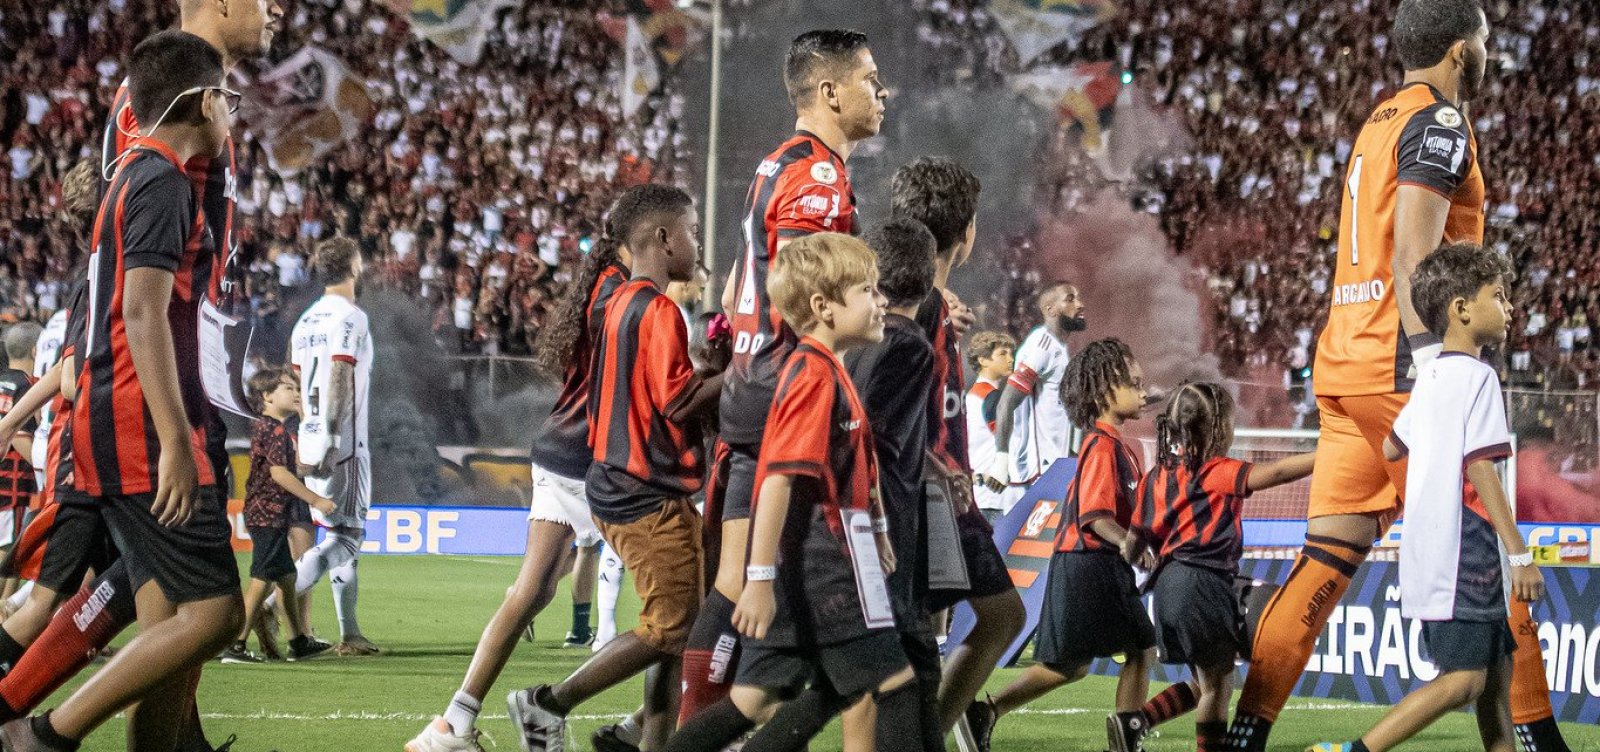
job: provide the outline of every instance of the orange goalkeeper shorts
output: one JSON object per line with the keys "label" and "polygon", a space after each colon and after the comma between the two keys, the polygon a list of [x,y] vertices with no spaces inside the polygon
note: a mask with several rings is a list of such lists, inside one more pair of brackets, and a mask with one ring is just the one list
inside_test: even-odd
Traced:
{"label": "orange goalkeeper shorts", "polygon": [[1390,434],[1396,418],[1410,397],[1406,393],[1318,398],[1321,424],[1311,484],[1308,518],[1352,514],[1377,515],[1384,530],[1400,515],[1403,505],[1406,461],[1388,462],[1383,457],[1383,442]]}

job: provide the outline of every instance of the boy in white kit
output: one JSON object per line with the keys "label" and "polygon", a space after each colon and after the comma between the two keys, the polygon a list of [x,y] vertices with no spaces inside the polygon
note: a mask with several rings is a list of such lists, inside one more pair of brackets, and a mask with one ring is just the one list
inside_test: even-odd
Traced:
{"label": "boy in white kit", "polygon": [[1453,244],[1437,249],[1419,264],[1412,278],[1411,296],[1427,330],[1443,337],[1444,352],[1420,369],[1409,403],[1401,410],[1383,449],[1389,461],[1407,460],[1405,522],[1402,535],[1399,574],[1403,617],[1422,621],[1425,646],[1441,675],[1405,698],[1361,738],[1350,743],[1320,743],[1307,752],[1384,752],[1423,730],[1451,710],[1473,702],[1486,751],[1515,752],[1509,706],[1511,671],[1515,641],[1508,625],[1504,571],[1508,565],[1511,596],[1528,603],[1543,597],[1544,583],[1525,546],[1493,462],[1513,454],[1496,370],[1480,359],[1483,347],[1504,344],[1511,307],[1506,295],[1512,273],[1505,257],[1472,244]]}

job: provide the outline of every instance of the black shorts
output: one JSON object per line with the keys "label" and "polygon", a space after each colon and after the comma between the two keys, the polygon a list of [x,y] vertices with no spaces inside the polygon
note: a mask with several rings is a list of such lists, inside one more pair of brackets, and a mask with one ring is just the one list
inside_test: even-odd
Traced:
{"label": "black shorts", "polygon": [[292,499],[285,504],[284,512],[288,527],[314,527],[313,518],[308,504],[300,499]]}
{"label": "black shorts", "polygon": [[232,530],[226,514],[226,503],[214,486],[203,486],[197,492],[198,498],[193,516],[185,524],[169,527],[160,524],[150,510],[156,494],[113,495],[99,498],[111,538],[121,552],[128,570],[130,583],[135,592],[154,579],[170,603],[178,604],[237,594],[240,590],[238,571],[230,540]]}
{"label": "black shorts", "polygon": [[966,513],[956,516],[957,526],[963,556],[967,567],[970,588],[961,591],[941,590],[930,592],[928,599],[930,611],[938,611],[968,600],[998,595],[1014,588],[1006,562],[993,540],[993,529],[979,508],[971,507]]}
{"label": "black shorts", "polygon": [[909,662],[901,646],[901,634],[891,629],[885,629],[845,642],[823,646],[775,647],[746,637],[742,642],[735,684],[771,690],[785,698],[793,698],[808,686],[829,686],[842,697],[855,698],[875,689],[890,677],[906,668]]}
{"label": "black shorts", "polygon": [[1233,662],[1240,655],[1244,645],[1243,620],[1232,578],[1228,573],[1171,560],[1159,569],[1153,589],[1161,659],[1162,663],[1211,667]]}
{"label": "black shorts", "polygon": [[1036,639],[1035,660],[1054,670],[1066,674],[1096,658],[1147,650],[1155,645],[1154,628],[1140,599],[1132,570],[1117,554],[1110,552],[1057,553],[1051,559],[1044,602]]}
{"label": "black shorts", "polygon": [[296,573],[296,566],[289,548],[287,527],[264,528],[250,527],[248,531],[252,540],[253,550],[250,572],[250,578],[267,582],[275,582],[285,577]]}
{"label": "black shorts", "polygon": [[100,506],[81,492],[62,487],[56,490],[56,503],[45,508],[25,529],[18,543],[9,554],[4,569],[4,575],[34,580],[38,585],[59,593],[75,593],[88,570],[103,572],[117,557],[116,548],[112,546]]}
{"label": "black shorts", "polygon": [[756,492],[755,483],[758,462],[759,446],[747,445],[730,445],[730,454],[727,473],[727,485],[722,504],[722,521],[743,520],[750,519]]}
{"label": "black shorts", "polygon": [[1423,642],[1432,661],[1441,673],[1456,671],[1483,671],[1510,657],[1516,649],[1515,640],[1506,619],[1494,621],[1468,621],[1464,620],[1424,621],[1422,628]]}

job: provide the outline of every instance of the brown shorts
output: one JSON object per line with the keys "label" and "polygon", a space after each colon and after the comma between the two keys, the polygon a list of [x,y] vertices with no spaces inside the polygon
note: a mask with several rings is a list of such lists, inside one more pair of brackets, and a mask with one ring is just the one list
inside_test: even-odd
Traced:
{"label": "brown shorts", "polygon": [[614,549],[633,578],[642,604],[638,625],[633,631],[643,642],[666,653],[677,655],[682,653],[702,601],[704,590],[703,550],[701,534],[702,520],[688,499],[674,499],[664,502],[660,508],[630,523],[613,524],[594,518],[606,543]]}

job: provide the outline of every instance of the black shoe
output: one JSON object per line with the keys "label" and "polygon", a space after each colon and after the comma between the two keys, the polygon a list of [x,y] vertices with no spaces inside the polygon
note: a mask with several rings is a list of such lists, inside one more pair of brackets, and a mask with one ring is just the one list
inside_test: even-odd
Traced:
{"label": "black shoe", "polygon": [[1142,712],[1112,713],[1107,718],[1108,743],[1110,752],[1143,752],[1142,741],[1148,731],[1149,725]]}
{"label": "black shoe", "polygon": [[267,662],[262,658],[248,651],[244,643],[240,641],[235,643],[223,651],[220,657],[220,661],[225,664],[261,664]]}
{"label": "black shoe", "polygon": [[595,752],[639,752],[640,748],[617,737],[617,724],[609,724],[599,728],[591,735],[591,743]]}
{"label": "black shoe", "polygon": [[581,635],[569,632],[566,636],[563,645],[564,648],[585,648],[590,646],[596,638],[592,632]]}
{"label": "black shoe", "polygon": [[991,699],[986,698],[985,700],[975,701],[967,708],[965,715],[971,734],[978,752],[990,752],[992,733],[997,721],[997,713]]}
{"label": "black shoe", "polygon": [[308,636],[300,636],[290,641],[290,661],[297,661],[306,660],[325,653],[332,649],[333,645]]}

